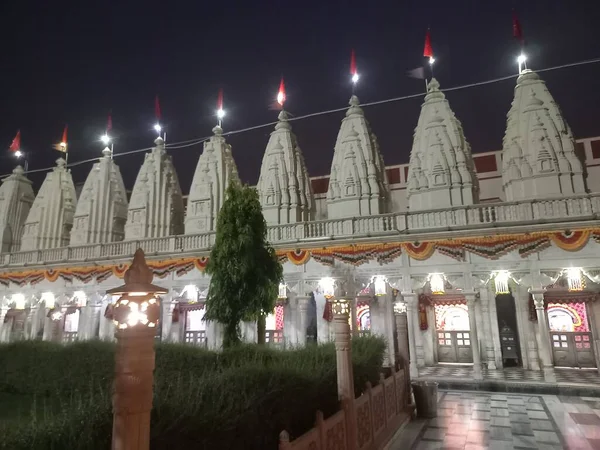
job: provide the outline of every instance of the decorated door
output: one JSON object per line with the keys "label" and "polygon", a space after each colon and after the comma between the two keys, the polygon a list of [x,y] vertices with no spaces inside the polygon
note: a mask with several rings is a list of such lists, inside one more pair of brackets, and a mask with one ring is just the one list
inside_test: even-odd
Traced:
{"label": "decorated door", "polygon": [[438,362],[443,363],[472,363],[471,338],[467,305],[465,304],[435,304],[436,337],[438,354]]}
{"label": "decorated door", "polygon": [[185,318],[184,343],[199,346],[206,346],[207,341],[206,336],[206,323],[204,320],[205,309],[203,304],[196,304],[192,305],[188,305],[183,307]]}
{"label": "decorated door", "polygon": [[588,319],[586,303],[582,302],[571,302],[569,303],[548,303],[547,312],[552,350],[554,359],[554,365],[560,367],[578,367],[583,368],[596,367],[593,345],[593,340]]}
{"label": "decorated door", "polygon": [[265,322],[265,340],[267,344],[276,347],[283,347],[284,343],[284,337],[283,333],[284,323],[284,305],[278,303],[272,313],[267,316]]}

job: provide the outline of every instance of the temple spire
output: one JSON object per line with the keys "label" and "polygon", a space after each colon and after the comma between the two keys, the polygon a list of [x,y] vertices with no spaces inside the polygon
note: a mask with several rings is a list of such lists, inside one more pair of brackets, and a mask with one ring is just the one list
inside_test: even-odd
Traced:
{"label": "temple spire", "polygon": [[327,196],[328,218],[336,218],[358,216],[366,216],[387,213],[389,209],[390,194],[383,161],[377,140],[366,118],[357,98],[354,94],[350,100],[348,109],[345,117],[342,121],[335,146]]}
{"label": "temple spire", "polygon": [[111,151],[107,146],[103,151],[103,156],[98,162],[94,164],[86,180],[79,198],[74,218],[74,226],[71,238],[71,245],[83,245],[87,244],[120,241],[124,239],[124,228],[127,217],[127,197],[124,183],[119,168],[111,157]]}
{"label": "temple spire", "polygon": [[536,73],[530,70],[524,70],[518,78],[511,108],[507,116],[507,126],[503,142],[503,166],[502,179],[504,192],[507,201],[581,194],[586,193],[582,164],[575,152],[575,142],[570,128],[564,119],[559,108],[545,84]]}
{"label": "temple spire", "polygon": [[155,141],[155,146],[152,151],[146,154],[144,162],[138,174],[132,193],[128,210],[127,222],[125,226],[125,239],[137,239],[169,236],[183,233],[183,217],[184,213],[183,200],[178,178],[170,156],[166,153],[164,139],[159,136]]}
{"label": "temple spire", "polygon": [[215,230],[216,228],[218,214],[225,200],[227,188],[230,182],[240,183],[236,165],[232,155],[231,147],[224,138],[222,128],[218,125],[213,128],[213,136],[204,143],[203,152],[198,161],[191,186],[185,218],[185,234],[201,233]]}
{"label": "temple spire", "polygon": [[465,138],[460,121],[455,116],[436,79],[432,78],[428,85],[428,91],[423,104],[415,132],[409,165],[407,194],[410,211],[415,211],[466,205],[470,205],[478,201],[478,181],[476,176],[470,147]]}
{"label": "temple spire", "polygon": [[287,112],[283,109],[279,114],[275,129],[271,134],[265,150],[262,162],[260,175],[257,187],[265,219],[269,225],[284,224],[300,222],[311,220],[314,216],[314,199],[310,182],[303,155],[291,126]]}
{"label": "temple spire", "polygon": [[12,174],[3,180],[0,189],[0,235],[2,239],[1,244],[0,253],[6,253],[17,251],[20,249],[25,222],[35,197],[32,187],[32,183],[24,174],[23,168],[19,165],[14,169]]}
{"label": "temple spire", "polygon": [[56,161],[57,165],[52,171],[48,173],[34,201],[26,221],[20,250],[36,250],[63,247],[69,245],[71,229],[73,225],[73,218],[77,203],[76,193],[71,174],[66,167],[66,162],[62,157]]}

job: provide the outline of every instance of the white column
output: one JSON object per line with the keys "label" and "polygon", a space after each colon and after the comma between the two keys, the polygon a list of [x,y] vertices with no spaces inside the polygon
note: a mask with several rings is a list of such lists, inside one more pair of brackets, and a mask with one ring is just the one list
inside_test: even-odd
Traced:
{"label": "white column", "polygon": [[310,302],[310,297],[306,296],[300,296],[296,298],[298,303],[297,310],[299,315],[298,319],[297,340],[299,346],[305,347],[307,338],[308,316],[308,310]]}
{"label": "white column", "polygon": [[545,380],[551,382],[556,382],[550,347],[550,337],[547,317],[544,308],[544,290],[532,290],[531,292],[535,305],[539,331],[538,344],[539,353]]}
{"label": "white column", "polygon": [[474,292],[470,293],[465,292],[464,294],[467,301],[468,312],[469,316],[470,334],[470,339],[473,358],[473,372],[475,380],[479,380],[483,379],[481,363],[481,357],[479,345],[475,312],[475,305],[476,295]]}
{"label": "white column", "polygon": [[170,337],[171,329],[173,324],[172,322],[173,316],[172,301],[169,296],[165,296],[161,302],[162,313],[161,336],[161,340],[164,342],[170,342]]}
{"label": "white column", "polygon": [[7,338],[8,335],[6,330],[8,325],[4,323],[4,319],[8,311],[8,306],[3,306],[0,310],[0,342],[4,342],[8,339]]}
{"label": "white column", "polygon": [[404,362],[408,362],[410,357],[409,344],[408,330],[407,313],[398,310],[394,312],[396,328],[396,336],[398,348],[399,353]]}
{"label": "white column", "polygon": [[497,330],[497,320],[495,320],[496,327],[492,322],[492,318],[490,314],[490,290],[486,287],[480,291],[480,303],[483,329],[490,330],[487,332],[483,333],[482,338],[484,345],[485,352],[484,353],[487,364],[487,368],[493,370],[497,369],[495,358],[494,345],[493,341],[495,335],[494,330]]}
{"label": "white column", "polygon": [[318,343],[325,343],[330,342],[330,323],[323,319],[323,316],[327,301],[322,293],[315,293],[316,311],[317,333],[317,339]]}
{"label": "white column", "polygon": [[410,292],[402,292],[402,295],[406,303],[407,309],[408,338],[409,346],[409,370],[411,378],[414,379],[418,377],[417,357],[416,340],[418,329],[417,302],[417,294]]}

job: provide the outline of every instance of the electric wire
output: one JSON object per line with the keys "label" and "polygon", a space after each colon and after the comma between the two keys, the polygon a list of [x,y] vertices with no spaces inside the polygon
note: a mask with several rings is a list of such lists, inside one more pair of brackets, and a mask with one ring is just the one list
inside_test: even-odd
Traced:
{"label": "electric wire", "polygon": [[[519,74],[514,74],[506,76],[495,78],[494,79],[457,86],[442,89],[442,92],[456,91],[500,82],[516,78]],[[201,144],[209,140],[212,136],[210,136],[181,141],[165,145],[167,150],[173,150],[190,147]],[[418,93],[360,104],[362,108],[417,98],[423,97],[424,93],[420,92]],[[587,60],[555,66],[533,71],[537,73],[592,64],[600,62],[600,58],[595,58]],[[296,121],[345,111],[349,108],[346,106],[342,107],[288,118],[288,121]],[[251,131],[276,125],[279,121],[275,121],[241,129],[224,132],[222,136],[229,136]],[[134,154],[151,150],[153,147],[144,148],[113,154],[113,158]],[[94,157],[89,159],[68,163],[67,167],[71,168],[88,163],[98,161],[100,157]],[[45,168],[29,170],[25,173],[29,174],[43,172],[52,170],[55,166]],[[12,174],[8,174],[0,175],[0,178],[4,178]]]}

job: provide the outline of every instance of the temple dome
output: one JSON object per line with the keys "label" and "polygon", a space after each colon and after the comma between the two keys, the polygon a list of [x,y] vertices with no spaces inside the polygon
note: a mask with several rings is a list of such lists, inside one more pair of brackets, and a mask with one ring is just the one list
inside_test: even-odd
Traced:
{"label": "temple dome", "polygon": [[334,154],[331,168],[327,198],[328,218],[336,218],[356,216],[366,216],[385,213],[389,212],[390,195],[386,172],[376,137],[372,131],[356,96],[352,95],[349,103],[350,107],[342,121],[334,149]]}
{"label": "temple dome", "polygon": [[269,138],[263,158],[257,188],[265,219],[269,225],[286,224],[311,220],[314,216],[314,199],[311,184],[302,153],[288,119],[287,111],[281,111],[278,117],[279,120]]}
{"label": "temple dome", "polygon": [[7,253],[20,250],[22,236],[26,219],[34,201],[35,197],[31,181],[24,175],[24,171],[21,166],[17,166],[11,175],[4,179],[0,188],[0,235],[2,239],[0,252]]}
{"label": "temple dome", "polygon": [[209,231],[214,231],[216,227],[218,214],[225,200],[227,188],[231,182],[240,183],[236,165],[232,155],[231,147],[223,136],[223,131],[219,125],[213,128],[213,136],[204,143],[203,153],[200,155],[193,178],[187,205],[187,209],[185,217],[185,234],[201,233]]}
{"label": "temple dome", "polygon": [[582,164],[575,152],[575,142],[570,128],[564,119],[558,106],[544,83],[536,73],[526,69],[517,79],[512,105],[507,116],[507,125],[503,143],[503,170],[502,177],[503,187],[507,201],[578,194],[586,193]]}
{"label": "temple dome", "polygon": [[156,145],[151,152],[145,155],[145,159],[136,179],[129,204],[127,220],[125,227],[125,239],[138,239],[169,236],[183,233],[183,222],[184,210],[182,194],[178,178],[170,156],[166,153],[164,140],[160,137],[155,140]]}
{"label": "temple dome", "polygon": [[124,184],[119,168],[111,157],[111,152],[107,147],[103,152],[103,156],[98,162],[94,164],[86,180],[80,195],[74,217],[74,225],[71,237],[71,245],[82,245],[96,243],[111,242],[123,240],[124,236],[124,228],[127,217],[127,196]]}
{"label": "temple dome", "polygon": [[442,208],[453,206],[470,205],[478,201],[478,182],[474,167],[470,146],[465,138],[460,121],[456,118],[435,77],[428,84],[427,91],[415,131],[408,172],[407,190],[409,209],[413,211]]}
{"label": "temple dome", "polygon": [[37,250],[69,246],[71,229],[73,225],[73,218],[77,203],[76,193],[71,174],[66,167],[66,160],[58,158],[56,167],[46,175],[45,179],[34,201],[25,223],[21,246],[21,250]]}

